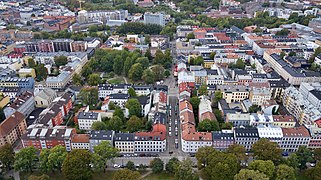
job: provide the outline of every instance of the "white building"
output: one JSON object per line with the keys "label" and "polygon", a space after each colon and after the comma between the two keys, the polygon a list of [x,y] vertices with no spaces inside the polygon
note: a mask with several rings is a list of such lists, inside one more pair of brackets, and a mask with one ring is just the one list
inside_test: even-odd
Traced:
{"label": "white building", "polygon": [[135,145],[135,152],[164,152],[166,149],[166,126],[162,124],[156,124],[154,125],[153,126],[153,131],[149,132],[136,132],[135,135],[134,139]]}
{"label": "white building", "polygon": [[116,105],[123,109],[123,107],[124,109],[127,101],[128,101],[129,97],[129,95],[128,94],[124,94],[118,93],[120,94],[110,94],[109,97],[109,102],[113,102]]}
{"label": "white building", "polygon": [[90,148],[89,138],[89,134],[75,134],[72,136],[71,143],[71,148],[74,149],[84,149],[89,150]]}
{"label": "white building", "polygon": [[255,113],[252,113],[250,116],[250,125],[252,126],[265,125],[269,125],[273,124],[273,116],[271,115]]}
{"label": "white building", "polygon": [[229,122],[233,124],[233,128],[234,127],[249,126],[250,124],[250,114],[248,113],[241,113],[238,112],[234,113],[230,113],[226,114],[226,122]]}
{"label": "white building", "polygon": [[257,126],[258,133],[260,138],[265,138],[271,141],[271,142],[275,142],[279,144],[279,146],[283,137],[283,135],[282,128],[281,128],[277,126],[269,125],[264,125],[262,124]]}
{"label": "white building", "polygon": [[101,121],[101,115],[100,113],[90,112],[79,112],[77,117],[78,119],[78,123],[79,129],[84,130],[91,130],[92,124],[95,122]]}
{"label": "white building", "polygon": [[146,12],[144,15],[144,23],[147,24],[156,24],[161,26],[165,26],[165,15],[161,13],[154,13]]}
{"label": "white building", "polygon": [[89,138],[90,147],[90,151],[94,152],[94,147],[100,144],[101,142],[106,141],[113,145],[113,141],[115,132],[113,131],[108,131],[104,130],[96,131],[93,130],[89,132],[90,137]]}

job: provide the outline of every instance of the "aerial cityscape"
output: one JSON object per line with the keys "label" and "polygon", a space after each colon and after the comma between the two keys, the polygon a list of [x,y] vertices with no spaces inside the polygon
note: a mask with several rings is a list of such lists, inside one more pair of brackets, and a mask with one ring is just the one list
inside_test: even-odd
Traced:
{"label": "aerial cityscape", "polygon": [[302,180],[321,180],[321,0],[111,0],[0,0],[0,179],[31,180],[182,180]]}

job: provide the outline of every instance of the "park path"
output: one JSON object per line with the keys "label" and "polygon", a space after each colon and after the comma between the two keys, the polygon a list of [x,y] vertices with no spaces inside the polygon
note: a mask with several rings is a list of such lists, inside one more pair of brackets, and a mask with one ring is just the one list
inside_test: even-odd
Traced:
{"label": "park path", "polygon": [[152,174],[152,171],[148,171],[148,172],[141,176],[141,179],[143,179],[149,175]]}

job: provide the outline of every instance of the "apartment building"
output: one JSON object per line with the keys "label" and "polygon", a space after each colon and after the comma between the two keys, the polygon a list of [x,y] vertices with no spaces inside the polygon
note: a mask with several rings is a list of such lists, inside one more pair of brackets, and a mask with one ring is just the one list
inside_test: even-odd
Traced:
{"label": "apartment building", "polygon": [[26,131],[27,126],[25,116],[21,113],[20,112],[16,111],[5,119],[5,120],[0,123],[0,147],[1,147],[7,143],[13,145]]}
{"label": "apartment building", "polygon": [[251,114],[250,115],[250,124],[251,126],[266,125],[264,126],[268,125],[272,125],[273,123],[273,119],[272,115],[265,114],[259,113],[253,113]]}
{"label": "apartment building", "polygon": [[303,82],[320,82],[321,80],[321,76],[320,72],[317,72],[305,70],[301,68],[298,68],[292,67],[282,59],[281,59],[279,55],[274,53],[270,54],[266,52],[264,52],[264,56],[263,57],[272,67],[278,74],[290,84],[293,85],[299,85]]}
{"label": "apartment building", "polygon": [[208,99],[209,98],[205,96],[201,96],[200,99],[199,109],[198,113],[199,112],[198,116],[199,118],[199,122],[203,121],[204,119],[215,120],[216,120],[216,118],[213,112],[212,113],[212,108],[211,106],[212,102]]}
{"label": "apartment building", "polygon": [[144,15],[144,23],[147,24],[156,24],[161,26],[165,26],[165,15],[162,13],[156,13],[146,12]]}
{"label": "apartment building", "polygon": [[135,147],[135,152],[164,152],[166,149],[166,133],[167,133],[166,129],[166,125],[160,124],[154,124],[153,126],[153,130],[150,132],[138,132],[134,133],[135,135],[134,139]]}
{"label": "apartment building", "polygon": [[274,115],[272,116],[273,120],[273,125],[284,128],[294,128],[296,124],[296,122],[295,118],[291,115]]}
{"label": "apartment building", "polygon": [[225,99],[227,103],[238,102],[240,102],[244,100],[249,98],[250,88],[246,86],[242,85],[217,85],[216,91],[221,91],[223,94],[223,99]]}
{"label": "apartment building", "polygon": [[128,84],[114,84],[116,85],[110,84],[99,84],[98,86],[98,90],[99,98],[104,98],[112,94],[117,94],[119,93],[124,94],[128,94],[128,89],[132,87],[132,85]]}
{"label": "apartment building", "polygon": [[109,97],[109,102],[113,102],[116,105],[123,109],[123,107],[124,109],[127,101],[128,101],[129,97],[129,95],[127,94],[123,94],[119,93],[117,94],[110,94]]}
{"label": "apartment building", "polygon": [[132,87],[135,91],[135,93],[139,96],[146,96],[150,94],[151,92],[151,86],[141,85],[133,85]]}
{"label": "apartment building", "polygon": [[303,126],[298,126],[300,127],[288,128],[282,128],[283,136],[280,146],[281,149],[286,152],[296,152],[300,146],[308,146],[309,142],[311,137],[309,132],[307,128]]}
{"label": "apartment building", "polygon": [[20,95],[9,105],[3,109],[4,113],[7,118],[12,114],[17,111],[21,113],[26,117],[28,117],[31,112],[35,109],[35,102],[34,98],[33,93],[29,91],[25,91]]}
{"label": "apartment building", "polygon": [[35,123],[37,124],[41,124],[44,126],[52,128],[53,127],[61,125],[63,121],[63,119],[69,112],[72,107],[72,95],[69,93],[65,93],[60,97],[55,98],[48,108],[47,108],[40,113],[39,118],[36,119]]}
{"label": "apartment building", "polygon": [[250,83],[250,86],[251,90],[249,96],[249,98],[252,103],[252,104],[261,106],[262,105],[266,103],[271,97],[270,92],[270,88],[269,83],[265,82],[267,83]]}
{"label": "apartment building", "polygon": [[259,139],[259,134],[257,128],[235,128],[234,131],[234,135],[235,143],[243,146],[246,150],[246,151],[250,151],[252,149],[252,145],[258,141]]}
{"label": "apartment building", "polygon": [[213,147],[217,150],[221,151],[225,151],[227,150],[229,146],[234,144],[234,132],[231,130],[224,130],[220,131],[213,131],[212,133]]}
{"label": "apartment building", "polygon": [[100,144],[101,142],[106,141],[113,145],[114,135],[115,137],[115,133],[114,131],[100,130],[98,131],[94,130],[90,130],[88,134],[90,135],[89,139],[90,147],[90,151],[94,152],[94,147]]}
{"label": "apartment building", "polygon": [[233,127],[249,126],[250,124],[251,118],[249,113],[244,113],[237,112],[233,113],[227,113],[226,116],[226,122],[228,122],[233,124]]}
{"label": "apartment building", "polygon": [[84,130],[91,130],[92,128],[93,123],[96,122],[101,122],[101,115],[100,113],[92,112],[79,112],[77,118],[79,129]]}
{"label": "apartment building", "polygon": [[271,99],[274,99],[281,100],[283,96],[284,90],[290,86],[290,85],[286,80],[282,79],[280,80],[269,80],[270,85],[270,89]]}
{"label": "apartment building", "polygon": [[71,148],[74,149],[84,149],[89,150],[90,148],[89,138],[89,134],[74,134],[71,139]]}
{"label": "apartment building", "polygon": [[257,126],[257,130],[259,135],[259,138],[264,138],[276,143],[280,146],[283,136],[282,128],[276,126],[270,125],[264,125],[262,124]]}
{"label": "apartment building", "polygon": [[117,148],[119,151],[119,153],[123,153],[125,154],[130,153],[134,153],[135,151],[135,141],[134,143],[135,138],[135,134],[133,133],[116,133],[115,136],[114,140],[115,148]]}
{"label": "apartment building", "polygon": [[34,87],[34,78],[25,78],[9,77],[7,78],[1,78],[0,81],[0,87],[6,88],[4,87],[14,87],[22,89],[33,89]]}
{"label": "apartment building", "polygon": [[76,129],[63,127],[64,126],[57,126],[53,128],[38,127],[34,125],[33,125],[28,128],[26,133],[21,137],[22,144],[24,148],[30,146],[34,147],[39,150],[44,149],[50,149],[58,145],[64,146],[65,147],[67,151],[71,151],[72,149],[71,143],[73,134],[76,134]]}

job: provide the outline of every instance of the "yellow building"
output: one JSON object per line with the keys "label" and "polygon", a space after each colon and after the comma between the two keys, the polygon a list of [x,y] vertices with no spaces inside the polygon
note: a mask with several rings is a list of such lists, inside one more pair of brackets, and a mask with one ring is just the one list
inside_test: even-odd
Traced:
{"label": "yellow building", "polygon": [[211,59],[207,60],[204,60],[204,68],[211,69],[212,65],[216,64],[215,63],[215,61]]}
{"label": "yellow building", "polygon": [[36,76],[35,70],[32,68],[23,68],[19,70],[19,74],[18,72],[20,78],[32,77],[35,78]]}
{"label": "yellow building", "polygon": [[0,108],[2,108],[6,106],[10,101],[10,100],[9,96],[5,96],[5,97],[2,95],[0,95]]}

